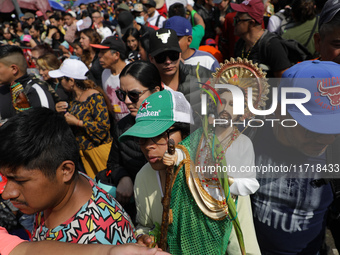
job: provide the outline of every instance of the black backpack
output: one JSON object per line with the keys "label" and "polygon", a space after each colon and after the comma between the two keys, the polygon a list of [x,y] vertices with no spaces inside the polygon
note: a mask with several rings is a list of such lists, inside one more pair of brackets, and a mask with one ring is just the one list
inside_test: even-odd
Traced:
{"label": "black backpack", "polygon": [[[262,56],[269,44],[271,39],[276,38],[278,38],[285,49],[287,53],[288,58],[293,66],[296,63],[311,59],[313,58],[313,55],[309,52],[307,48],[298,42],[294,40],[286,40],[284,39],[280,36],[274,33],[272,33],[267,30],[266,29],[262,37],[259,42],[260,56]],[[271,70],[269,69],[267,70],[263,69],[266,71]],[[263,63],[262,60],[261,63]]]}

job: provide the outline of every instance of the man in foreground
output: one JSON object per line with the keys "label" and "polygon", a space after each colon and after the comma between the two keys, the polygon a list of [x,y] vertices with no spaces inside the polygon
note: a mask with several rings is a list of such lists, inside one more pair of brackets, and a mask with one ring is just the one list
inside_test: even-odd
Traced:
{"label": "man in foreground", "polygon": [[35,224],[32,235],[33,241],[50,240],[85,244],[89,243],[120,244],[135,242],[134,229],[129,217],[118,202],[95,184],[90,178],[78,172],[79,147],[72,132],[64,118],[57,113],[45,108],[34,108],[23,112],[10,119],[0,127],[0,163],[1,173],[9,180],[2,194],[2,198],[9,201],[24,214],[35,214]]}
{"label": "man in foreground", "polygon": [[[340,131],[339,126],[340,108],[334,103],[335,96],[326,91],[335,90],[340,84],[335,82],[331,83],[329,80],[339,81],[339,76],[340,65],[332,62],[314,60],[303,62],[292,67],[285,72],[280,84],[279,90],[288,89],[304,88],[310,92],[311,98],[303,106],[311,115],[304,113],[293,104],[287,104],[287,114],[281,113],[280,106],[276,111],[276,122],[273,128],[269,125],[261,129],[254,139],[255,157],[255,163],[259,170],[257,176],[260,186],[259,190],[252,196],[255,229],[262,254],[276,254],[280,255],[295,254],[319,254],[325,235],[326,219],[329,207],[333,201],[333,195],[330,183],[324,179],[339,178],[339,164],[332,161],[329,152],[339,146],[339,137]],[[297,102],[306,96],[301,93],[288,93],[286,97]],[[288,127],[280,124],[287,119],[294,119],[298,124],[294,127]],[[293,126],[292,121],[284,123]],[[277,170],[265,170],[264,167]]]}

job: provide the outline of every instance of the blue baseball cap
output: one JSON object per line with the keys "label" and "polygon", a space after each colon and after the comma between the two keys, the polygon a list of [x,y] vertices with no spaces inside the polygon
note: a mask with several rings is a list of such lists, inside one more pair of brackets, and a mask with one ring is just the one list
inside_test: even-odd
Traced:
{"label": "blue baseball cap", "polygon": [[167,28],[172,29],[176,32],[177,36],[185,36],[192,35],[192,27],[190,23],[186,18],[179,16],[174,16],[170,18],[165,22],[164,28]]}
{"label": "blue baseball cap", "polygon": [[[313,132],[323,134],[339,134],[340,132],[340,65],[334,62],[315,60],[313,61],[305,61],[295,65],[283,73],[279,88],[279,103],[281,100],[281,96],[282,88],[303,88],[310,91],[311,97],[308,102],[302,104],[311,115],[306,115],[294,104],[287,104],[287,111],[301,126]],[[299,99],[307,97],[304,93],[295,92],[293,93],[287,93],[287,99]]]}

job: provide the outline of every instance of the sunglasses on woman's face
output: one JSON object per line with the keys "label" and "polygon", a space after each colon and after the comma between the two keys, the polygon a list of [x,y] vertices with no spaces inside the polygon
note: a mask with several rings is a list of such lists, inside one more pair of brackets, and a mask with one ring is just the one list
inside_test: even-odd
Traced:
{"label": "sunglasses on woman's face", "polygon": [[166,51],[164,52],[159,54],[154,57],[156,62],[159,64],[163,63],[165,62],[167,57],[172,61],[177,61],[179,58],[179,52],[175,51]]}
{"label": "sunglasses on woman's face", "polygon": [[127,95],[128,97],[132,103],[137,103],[139,99],[145,92],[149,90],[149,89],[144,90],[140,91],[132,90],[127,92],[119,89],[115,91],[118,99],[123,102],[125,101]]}

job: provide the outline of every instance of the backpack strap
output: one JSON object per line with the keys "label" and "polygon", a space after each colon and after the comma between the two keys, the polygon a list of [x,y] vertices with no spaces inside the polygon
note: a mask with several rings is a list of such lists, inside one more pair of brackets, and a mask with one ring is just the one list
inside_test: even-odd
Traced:
{"label": "backpack strap", "polygon": [[261,65],[260,67],[266,71],[266,72],[269,71],[269,66],[267,66],[265,65],[263,59],[265,55],[266,57],[265,51],[266,53],[266,48],[267,48],[270,41],[272,39],[276,37],[280,38],[277,34],[273,33],[270,33],[266,28],[263,34],[259,40],[258,42],[259,48],[259,53]]}
{"label": "backpack strap", "polygon": [[316,29],[317,24],[318,24],[319,17],[317,14],[316,19],[316,21],[315,22],[312,30],[307,41],[303,46],[306,47],[307,47],[307,46],[311,39],[314,34],[314,33]]}
{"label": "backpack strap", "polygon": [[158,27],[159,21],[161,16],[160,14],[157,18],[155,26]]}

